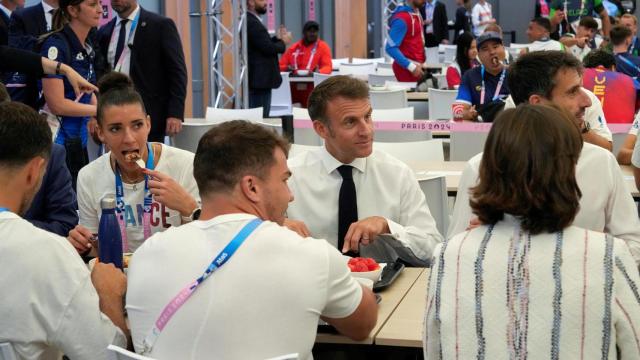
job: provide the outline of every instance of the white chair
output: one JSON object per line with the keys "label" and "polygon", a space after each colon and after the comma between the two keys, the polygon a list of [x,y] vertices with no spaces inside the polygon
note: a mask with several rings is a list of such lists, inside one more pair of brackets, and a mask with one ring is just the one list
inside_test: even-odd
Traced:
{"label": "white chair", "polygon": [[446,182],[446,178],[443,176],[430,176],[428,177],[419,177],[418,179],[419,185],[426,198],[426,202],[432,216],[436,222],[436,226],[441,235],[446,239],[450,220],[449,217],[449,209]]}
{"label": "white chair", "polygon": [[183,124],[182,131],[177,134],[173,136],[173,143],[175,147],[195,153],[200,139],[205,133],[216,125],[216,123],[207,122],[205,123],[193,123],[185,122]]}
{"label": "white chair", "polygon": [[451,131],[450,136],[450,161],[467,161],[479,153],[483,151],[487,136],[488,136],[488,132],[473,132]]}
{"label": "white chair", "polygon": [[0,360],[17,360],[17,357],[15,353],[11,344],[7,342],[3,343],[0,343]]}
{"label": "white chair", "polygon": [[107,356],[108,360],[155,360],[152,358],[141,355],[135,353],[114,345],[109,345],[107,348]]}
{"label": "white chair", "polygon": [[441,89],[446,89],[448,88],[448,84],[446,78],[446,74],[441,73],[437,74],[439,73],[435,74],[431,74],[437,79],[438,83],[438,88]]}
{"label": "white chair", "polygon": [[457,50],[457,46],[455,45],[443,45],[444,47],[444,62],[447,63],[452,63],[455,59]]}
{"label": "white chair", "polygon": [[332,59],[332,69],[337,70],[341,64],[349,63],[349,58],[338,58],[336,59]]}
{"label": "white chair", "polygon": [[375,121],[400,121],[398,122],[407,121],[414,121],[414,107],[405,107],[407,108],[387,109],[373,109],[372,114],[372,119],[375,123]]}
{"label": "white chair", "polygon": [[395,81],[395,74],[392,68],[390,67],[378,67],[376,70],[376,74],[379,75],[389,76],[393,76],[393,81]]}
{"label": "white chair", "polygon": [[406,92],[403,88],[398,90],[378,91],[370,91],[370,99],[372,108],[377,109],[391,109],[404,108],[408,106],[407,101],[407,97]]}
{"label": "white chair", "polygon": [[385,86],[386,81],[396,81],[396,77],[393,74],[389,75],[384,75],[377,73],[379,74],[369,74],[368,77],[368,82],[370,86]]}
{"label": "white chair", "polygon": [[334,76],[334,74],[323,74],[315,72],[313,74],[314,87],[317,86],[325,80],[331,77],[332,76]]}
{"label": "white chair", "polygon": [[100,157],[104,152],[104,148],[102,144],[99,144],[95,142],[92,136],[88,136],[87,139],[87,150],[89,162],[91,162]]}
{"label": "white chair", "polygon": [[369,63],[353,64],[341,64],[339,67],[339,73],[342,75],[362,75],[375,74],[376,68],[376,63],[368,62]]}
{"label": "white chair", "polygon": [[297,120],[304,120],[309,121],[308,127],[304,128],[296,128],[294,123],[293,135],[294,139],[294,144],[303,145],[315,146],[319,146],[323,145],[323,140],[319,137],[315,131],[311,126],[311,119],[308,113],[308,109],[293,107],[293,114],[294,122]]}
{"label": "white chair", "polygon": [[427,47],[429,48],[425,48],[426,59],[426,63],[431,64],[440,64],[439,51],[438,47]]}
{"label": "white chair", "polygon": [[442,90],[430,88],[428,89],[429,103],[429,120],[451,120],[453,116],[452,111],[452,105],[456,98],[457,94],[457,90]]}
{"label": "white chair", "polygon": [[310,115],[309,117],[308,109],[305,108],[293,107],[292,112],[294,120],[295,119],[302,119],[311,120]]}
{"label": "white chair", "polygon": [[272,91],[271,104],[269,116],[272,117],[279,117],[292,114],[292,99],[289,74],[288,72],[281,72],[282,82],[280,86]]}
{"label": "white chair", "polygon": [[521,52],[521,50],[529,47],[529,44],[522,44],[512,43],[506,50],[513,58],[514,62],[518,58]]}
{"label": "white chair", "polygon": [[257,124],[280,135],[283,135],[282,122],[283,121],[279,118],[274,118],[276,119],[265,119],[255,123]]}
{"label": "white chair", "polygon": [[265,360],[298,360],[299,358],[299,354],[297,353],[292,353],[294,354],[289,354],[275,357],[267,359]]}
{"label": "white chair", "polygon": [[406,90],[410,90],[415,89],[417,83],[415,82],[409,82],[389,81],[385,81],[385,87],[389,90],[397,90],[401,89]]}
{"label": "white chair", "polygon": [[436,139],[435,140],[404,142],[398,142],[394,143],[390,142],[380,142],[374,141],[373,145],[374,149],[383,151],[400,160],[408,164],[413,162],[444,161],[444,153],[442,144],[442,140]]}
{"label": "white chair", "polygon": [[354,64],[359,64],[372,63],[372,62],[377,64],[386,62],[384,57],[376,58],[357,58],[353,57],[351,63]]}
{"label": "white chair", "polygon": [[308,151],[314,150],[319,148],[321,146],[317,145],[309,145],[295,144],[296,143],[292,144],[289,150],[289,158],[292,158]]}
{"label": "white chair", "polygon": [[257,122],[263,120],[263,111],[262,107],[258,108],[248,109],[223,109],[217,108],[207,107],[205,120],[208,122],[215,123],[221,123],[226,121],[235,120],[245,120],[253,122]]}
{"label": "white chair", "polygon": [[379,63],[377,63],[377,70],[379,71],[381,69],[392,69],[392,64],[394,63],[381,62]]}

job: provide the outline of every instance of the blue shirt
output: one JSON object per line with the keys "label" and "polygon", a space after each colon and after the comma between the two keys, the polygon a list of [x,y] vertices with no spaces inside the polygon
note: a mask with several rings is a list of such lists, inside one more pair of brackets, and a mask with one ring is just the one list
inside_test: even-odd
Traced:
{"label": "blue shirt", "polygon": [[631,77],[635,80],[640,76],[640,57],[628,54],[615,54],[616,64],[616,71],[627,75]]}
{"label": "blue shirt", "polygon": [[[82,45],[78,38],[70,27],[67,24],[62,31],[55,33],[47,38],[43,44],[40,54],[52,60],[62,62],[68,65],[90,82],[96,84],[96,77],[94,69],[94,54],[88,37],[87,40],[87,49]],[[83,146],[86,146],[88,135],[86,125],[89,121],[89,117],[79,117],[61,116],[62,125],[54,142],[63,145],[67,137],[80,137],[82,141]],[[75,102],[76,96],[71,85],[65,77],[61,75],[47,75],[48,78],[55,78],[62,79],[64,83],[64,94],[65,98]],[[84,94],[78,102],[84,104],[90,104],[91,100],[91,94]]]}
{"label": "blue shirt", "polygon": [[[482,65],[469,70],[463,75],[461,83],[459,87],[456,102],[465,103],[471,105],[479,106],[481,101],[482,79]],[[491,102],[496,92],[496,89],[501,77],[501,72],[494,76],[487,71],[485,71],[485,87],[486,85],[484,104]],[[509,72],[505,70],[505,78],[497,98],[500,99],[505,99],[510,93],[506,79],[506,73]]]}

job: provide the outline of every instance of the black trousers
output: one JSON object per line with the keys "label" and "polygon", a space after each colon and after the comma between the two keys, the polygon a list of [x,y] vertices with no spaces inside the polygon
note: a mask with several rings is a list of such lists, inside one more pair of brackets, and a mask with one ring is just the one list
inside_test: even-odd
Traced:
{"label": "black trousers", "polygon": [[263,107],[263,118],[269,118],[271,99],[271,95],[272,89],[249,89],[249,108],[256,108]]}

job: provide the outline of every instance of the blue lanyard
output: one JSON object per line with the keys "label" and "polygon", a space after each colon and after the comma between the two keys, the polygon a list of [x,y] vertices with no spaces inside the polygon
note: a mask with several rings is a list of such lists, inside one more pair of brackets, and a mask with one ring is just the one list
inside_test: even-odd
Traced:
{"label": "blue lanyard", "polygon": [[632,43],[630,47],[628,52],[633,55],[633,53],[635,49],[635,45],[637,40],[637,36],[634,36],[632,42]]}
{"label": "blue lanyard", "polygon": [[[503,68],[498,84],[497,84],[495,92],[493,96],[492,101],[494,101],[499,98],[501,88],[502,88],[506,75],[506,68]],[[481,67],[481,76],[482,80],[481,93],[480,105],[484,105],[485,91],[485,68],[483,64]]]}
{"label": "blue lanyard", "polygon": [[[124,221],[125,208],[124,197],[124,186],[117,163],[116,161],[115,168],[116,202],[116,211],[118,215],[118,219],[120,226],[121,234],[123,238],[123,248],[128,249],[128,240],[126,234],[126,221]],[[145,189],[144,205],[143,226],[145,234],[145,240],[150,234],[150,216],[152,201],[152,196],[148,186],[148,176],[145,174],[145,182],[144,191]],[[153,150],[150,143],[147,143],[148,156],[146,166],[147,169],[153,170],[154,166],[154,161]]]}
{"label": "blue lanyard", "polygon": [[245,225],[240,231],[213,260],[201,276],[181,290],[165,307],[154,324],[152,331],[143,339],[143,349],[142,354],[149,354],[151,351],[158,337],[177,310],[184,305],[200,284],[226,263],[254,230],[262,223],[262,219],[256,218]]}
{"label": "blue lanyard", "polygon": [[[628,65],[632,67],[636,72],[640,74],[640,68],[635,64],[628,59],[623,56],[624,55],[618,54],[617,57]],[[638,76],[632,78],[634,78],[634,79]]]}

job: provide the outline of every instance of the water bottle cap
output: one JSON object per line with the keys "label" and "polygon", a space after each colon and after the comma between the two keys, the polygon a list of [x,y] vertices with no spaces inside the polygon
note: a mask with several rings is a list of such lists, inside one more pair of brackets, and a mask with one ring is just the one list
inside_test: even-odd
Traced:
{"label": "water bottle cap", "polygon": [[115,209],[116,203],[115,198],[112,196],[105,196],[105,197],[101,199],[101,208],[104,209]]}

